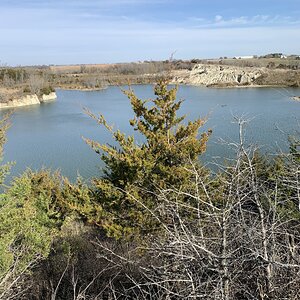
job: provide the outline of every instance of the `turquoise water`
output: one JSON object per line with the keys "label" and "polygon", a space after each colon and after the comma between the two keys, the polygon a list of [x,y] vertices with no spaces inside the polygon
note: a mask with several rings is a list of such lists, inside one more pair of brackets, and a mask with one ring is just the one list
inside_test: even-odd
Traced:
{"label": "turquoise water", "polygon": [[[89,92],[57,90],[58,99],[50,103],[16,109],[12,117],[12,125],[8,132],[8,141],[5,147],[4,161],[17,161],[12,170],[12,176],[20,174],[28,167],[36,170],[45,167],[55,170],[60,169],[62,174],[73,180],[80,174],[83,178],[88,179],[101,173],[102,164],[100,158],[85,143],[81,137],[91,138],[102,143],[112,143],[110,136],[105,130],[83,112],[83,106],[94,112],[103,114],[109,123],[114,124],[116,129],[120,129],[129,134],[133,133],[128,121],[133,115],[127,97],[123,95],[119,87],[110,87],[106,90]],[[238,126],[232,122],[235,116],[251,119],[246,129],[246,136],[247,142],[259,145],[264,152],[273,153],[280,149],[284,151],[288,149],[287,135],[299,130],[300,114],[300,103],[289,99],[294,95],[300,95],[300,88],[254,88],[232,89],[213,89],[202,87],[180,86],[177,97],[185,99],[180,112],[187,115],[187,119],[193,119],[206,116],[208,120],[203,129],[212,128],[213,134],[208,145],[207,154],[201,158],[204,162],[213,161],[215,157],[223,158],[232,155],[230,147],[223,145],[220,139],[230,142],[238,141]],[[138,95],[144,99],[153,97],[153,88],[149,85],[132,86]],[[138,136],[137,140],[141,142],[142,138]]]}

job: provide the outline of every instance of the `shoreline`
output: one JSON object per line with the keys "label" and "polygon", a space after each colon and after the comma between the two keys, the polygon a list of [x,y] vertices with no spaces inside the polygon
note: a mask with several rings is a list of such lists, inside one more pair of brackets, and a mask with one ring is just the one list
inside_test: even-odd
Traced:
{"label": "shoreline", "polygon": [[[172,81],[170,83],[171,85],[186,86],[194,86],[210,88],[225,89],[231,89],[238,88],[236,89],[253,88],[300,88],[300,86],[280,85],[260,85],[256,84],[246,85],[223,85],[222,83],[214,85],[197,84],[189,83],[180,83]],[[57,87],[54,89],[64,90],[87,91],[99,91],[107,89],[109,87],[123,86],[144,85],[154,85],[157,83],[155,82],[151,83],[140,83],[126,84],[122,84],[114,85],[116,84],[107,85],[106,87],[102,88],[91,88],[93,89],[81,88],[61,87]]]}
{"label": "shoreline", "polygon": [[[25,95],[19,98],[12,99],[7,102],[0,103],[0,110],[5,109],[13,109],[19,107],[27,106],[40,104],[52,101],[58,98],[55,92],[39,97],[35,94]],[[170,83],[171,85],[199,87],[213,89],[242,89],[265,88],[294,88],[299,89],[300,87],[285,85],[259,85],[255,84],[245,85],[225,85],[221,84],[207,85],[203,84],[183,83],[171,82]],[[83,88],[75,87],[77,88],[65,87],[56,87],[56,90],[74,91],[85,92],[103,91],[109,87],[119,86],[120,87],[125,85],[125,84],[121,85],[108,85],[102,88]],[[300,96],[290,96],[291,99],[295,101],[300,102]],[[131,84],[134,85],[155,85],[155,82],[151,83],[139,83]],[[131,85],[127,85],[126,86],[130,87]]]}
{"label": "shoreline", "polygon": [[225,86],[219,85],[213,85],[195,84],[178,84],[181,85],[196,86],[200,86],[209,88],[224,89],[233,89],[238,88],[236,89],[254,88],[300,88],[300,86],[296,87],[295,86],[283,85],[231,85]]}
{"label": "shoreline", "polygon": [[104,90],[108,88],[108,86],[107,86],[100,88],[84,88],[74,87],[76,88],[69,87],[65,87],[57,86],[59,87],[55,87],[55,91],[56,89],[59,90],[57,89],[64,90],[68,90],[83,91],[87,92],[92,91],[90,92],[95,91],[99,91]]}
{"label": "shoreline", "polygon": [[6,102],[4,102],[0,103],[0,110],[5,109],[13,109],[19,107],[29,106],[34,105],[38,105],[56,100],[57,96],[55,92],[51,92],[50,94],[43,94],[39,98],[37,94],[31,94],[20,96],[22,97],[12,99]]}

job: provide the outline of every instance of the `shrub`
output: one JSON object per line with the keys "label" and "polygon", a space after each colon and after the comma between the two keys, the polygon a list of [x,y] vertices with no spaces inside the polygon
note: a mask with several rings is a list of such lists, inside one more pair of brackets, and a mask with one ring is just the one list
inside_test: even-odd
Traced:
{"label": "shrub", "polygon": [[49,86],[41,88],[39,94],[42,95],[48,95],[53,92],[55,92],[55,90],[52,86]]}
{"label": "shrub", "polygon": [[119,147],[103,145],[91,140],[86,139],[87,143],[100,155],[106,166],[104,177],[94,180],[95,195],[91,204],[93,208],[83,208],[89,211],[89,218],[107,230],[108,234],[119,237],[125,234],[146,233],[157,229],[153,219],[149,214],[149,210],[158,208],[159,204],[152,196],[161,188],[174,187],[187,187],[190,179],[190,173],[187,169],[191,162],[197,167],[199,166],[198,156],[204,152],[210,132],[202,133],[200,139],[198,135],[199,129],[205,123],[205,119],[198,119],[194,122],[190,121],[185,125],[183,124],[184,116],[178,117],[177,113],[183,101],[176,101],[177,87],[168,88],[168,81],[161,79],[154,88],[156,98],[150,101],[142,100],[136,97],[132,89],[124,92],[130,100],[136,118],[130,121],[131,126],[145,137],[145,142],[138,146],[133,136],[127,136],[119,131],[114,132],[112,127],[108,125],[103,116],[97,117],[88,112],[100,124],[110,131]]}
{"label": "shrub", "polygon": [[64,221],[66,211],[60,205],[62,195],[60,178],[57,173],[52,175],[47,171],[42,171],[35,173],[31,171],[27,171],[21,176],[14,179],[11,186],[5,193],[0,195],[0,283],[1,281],[0,293],[10,293],[15,284],[31,269],[34,264],[47,257],[51,249],[52,242],[57,235]]}

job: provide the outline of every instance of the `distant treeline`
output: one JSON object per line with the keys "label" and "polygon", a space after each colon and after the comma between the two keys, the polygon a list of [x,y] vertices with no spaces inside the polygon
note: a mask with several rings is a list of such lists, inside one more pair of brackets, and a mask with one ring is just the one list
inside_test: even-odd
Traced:
{"label": "distant treeline", "polygon": [[28,94],[35,94],[39,95],[53,91],[55,87],[70,89],[102,89],[110,85],[143,84],[152,84],[162,77],[167,77],[172,78],[174,72],[182,70],[191,71],[196,64],[211,64],[226,65],[240,67],[264,67],[270,70],[285,69],[289,73],[286,81],[280,75],[273,79],[266,79],[262,78],[261,84],[280,85],[293,85],[293,80],[288,79],[296,77],[296,86],[297,84],[297,74],[292,73],[300,68],[300,61],[298,56],[291,56],[282,58],[281,53],[280,55],[275,53],[261,57],[240,59],[231,59],[224,57],[217,59],[196,59],[187,60],[173,59],[162,61],[148,61],[127,63],[90,65],[86,64],[65,66],[57,66],[53,65],[47,66],[17,67],[14,68],[5,66],[0,67],[0,101],[3,102]]}

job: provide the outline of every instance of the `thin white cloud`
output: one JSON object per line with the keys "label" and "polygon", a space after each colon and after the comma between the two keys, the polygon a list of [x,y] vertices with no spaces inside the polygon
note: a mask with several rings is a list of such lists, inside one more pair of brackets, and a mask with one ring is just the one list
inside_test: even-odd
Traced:
{"label": "thin white cloud", "polygon": [[[300,20],[294,17],[277,15],[263,15],[227,17],[223,14],[209,17],[196,16],[184,19],[154,19],[146,21],[142,15],[122,12],[118,15],[112,10],[103,9],[105,3],[111,5],[108,0],[98,1],[88,1],[98,3],[98,10],[84,9],[84,1],[67,0],[68,3],[78,3],[79,8],[67,10],[55,6],[5,7],[1,8],[0,29],[0,37],[1,61],[12,65],[23,64],[52,64],[134,61],[148,59],[167,59],[176,49],[178,58],[209,57],[229,56],[253,54],[262,54],[270,52],[297,53],[300,48],[300,40],[296,38],[300,31]],[[144,3],[151,3],[146,0],[109,0],[125,4]],[[156,0],[165,2],[170,0]]]}
{"label": "thin white cloud", "polygon": [[215,22],[219,22],[223,21],[223,17],[220,15],[216,15],[215,18]]}
{"label": "thin white cloud", "polygon": [[205,28],[224,27],[242,27],[265,26],[287,26],[291,25],[300,24],[300,18],[293,18],[289,16],[283,16],[277,15],[273,16],[267,15],[243,16],[236,17],[230,18],[225,18],[220,15],[216,15],[214,19],[209,20],[209,19],[192,18],[188,19],[195,22],[197,27],[201,28],[201,27]]}
{"label": "thin white cloud", "polygon": [[176,58],[208,58],[224,56],[231,57],[237,55],[263,54],[275,51],[286,53],[297,53],[300,48],[300,41],[294,39],[300,28],[268,28],[264,27],[248,28],[225,28],[203,29],[177,28],[148,28],[139,26],[134,29],[130,28],[120,28],[111,24],[111,28],[95,28],[91,29],[79,28],[75,31],[70,28],[59,31],[52,29],[45,31],[41,29],[30,32],[31,37],[28,41],[28,30],[6,30],[0,29],[0,36],[10,36],[5,45],[0,40],[0,47],[4,55],[1,60],[10,64],[58,64],[135,61],[149,59],[166,59],[176,49]]}

